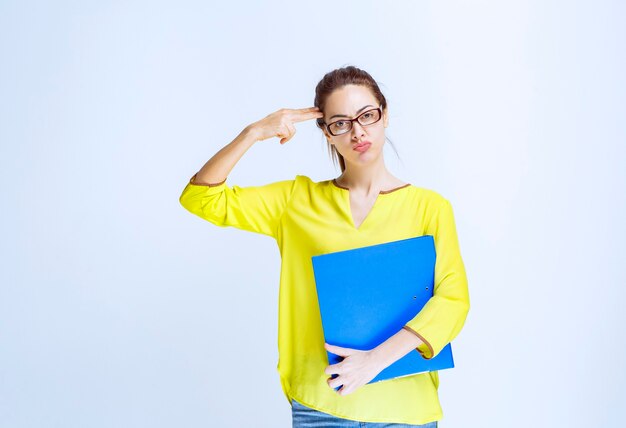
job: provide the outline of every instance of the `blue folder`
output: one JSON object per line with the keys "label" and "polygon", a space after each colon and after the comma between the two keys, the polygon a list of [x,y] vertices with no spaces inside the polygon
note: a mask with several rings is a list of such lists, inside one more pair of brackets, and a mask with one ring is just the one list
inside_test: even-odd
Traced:
{"label": "blue folder", "polygon": [[[382,343],[399,331],[407,322],[414,318],[433,295],[436,254],[433,235],[425,235],[406,239],[330,253],[312,256],[312,262],[325,342],[337,346],[369,351]],[[454,367],[451,346],[449,342],[433,359],[425,359],[415,348],[383,370],[369,383]],[[327,350],[329,364],[336,364],[344,359]]]}

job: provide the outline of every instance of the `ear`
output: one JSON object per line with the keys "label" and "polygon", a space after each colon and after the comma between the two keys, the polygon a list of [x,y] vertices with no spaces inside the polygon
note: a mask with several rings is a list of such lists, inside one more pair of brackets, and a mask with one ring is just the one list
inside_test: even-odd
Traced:
{"label": "ear", "polygon": [[383,110],[383,120],[385,129],[387,126],[388,128],[388,121],[389,117],[388,116],[388,111],[386,106]]}
{"label": "ear", "polygon": [[326,129],[323,129],[324,136],[326,137],[328,143],[332,145],[333,144],[334,144],[330,134],[328,133]]}
{"label": "ear", "polygon": [[322,131],[329,144],[333,144],[332,141],[331,136],[328,132],[325,126],[323,125],[319,127]]}

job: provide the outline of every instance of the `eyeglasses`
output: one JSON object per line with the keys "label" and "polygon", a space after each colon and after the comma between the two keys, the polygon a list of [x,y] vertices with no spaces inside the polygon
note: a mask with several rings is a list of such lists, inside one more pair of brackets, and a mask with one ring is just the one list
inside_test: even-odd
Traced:
{"label": "eyeglasses", "polygon": [[342,119],[326,125],[320,118],[319,123],[325,125],[331,135],[336,136],[344,134],[351,131],[353,122],[358,121],[363,126],[367,126],[377,122],[381,119],[382,115],[381,109],[382,105],[378,108],[369,110],[361,114],[357,117],[353,119]]}

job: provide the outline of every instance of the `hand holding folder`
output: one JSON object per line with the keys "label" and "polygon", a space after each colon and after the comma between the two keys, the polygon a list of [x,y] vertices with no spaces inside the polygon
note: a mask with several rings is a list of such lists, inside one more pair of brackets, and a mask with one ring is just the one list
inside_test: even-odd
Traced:
{"label": "hand holding folder", "polygon": [[[325,254],[313,256],[312,261],[325,342],[337,346],[363,350],[369,350],[375,348],[397,332],[416,315],[433,295],[436,255],[433,235],[427,235]],[[415,349],[384,369],[368,383],[454,367],[451,345],[447,344],[434,358],[426,359]],[[327,351],[329,364],[339,363],[343,358]]]}

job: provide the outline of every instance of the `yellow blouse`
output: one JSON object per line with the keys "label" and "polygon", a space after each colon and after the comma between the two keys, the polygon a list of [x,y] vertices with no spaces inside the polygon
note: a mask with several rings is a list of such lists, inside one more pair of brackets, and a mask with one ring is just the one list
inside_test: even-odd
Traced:
{"label": "yellow blouse", "polygon": [[328,385],[324,370],[328,364],[311,260],[311,256],[431,234],[435,240],[436,255],[434,295],[423,308],[405,327],[419,336],[423,343],[416,348],[424,358],[432,358],[457,336],[464,325],[469,309],[469,298],[466,274],[460,251],[452,208],[449,201],[434,191],[409,184],[380,192],[370,212],[359,227],[355,228],[351,212],[349,190],[332,180],[313,182],[308,176],[298,175],[293,179],[257,186],[243,187],[221,183],[194,183],[195,173],[179,197],[182,207],[219,227],[229,226],[270,236],[276,240],[281,256],[278,337],[279,359],[277,367],[283,391],[290,404],[292,398],[311,408],[343,418],[367,422],[422,424],[442,419],[443,415],[438,396],[439,377],[436,371],[367,384],[342,397]]}

